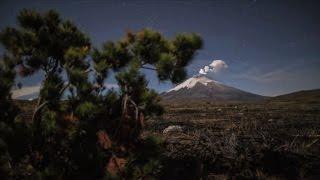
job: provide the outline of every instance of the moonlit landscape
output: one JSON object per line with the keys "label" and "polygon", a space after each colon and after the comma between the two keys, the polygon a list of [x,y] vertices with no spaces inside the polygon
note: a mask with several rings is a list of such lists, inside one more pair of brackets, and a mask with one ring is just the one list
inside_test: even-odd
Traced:
{"label": "moonlit landscape", "polygon": [[320,2],[313,0],[135,0],[56,0],[25,0],[2,0],[0,4],[0,158],[0,179],[196,179],[320,179]]}

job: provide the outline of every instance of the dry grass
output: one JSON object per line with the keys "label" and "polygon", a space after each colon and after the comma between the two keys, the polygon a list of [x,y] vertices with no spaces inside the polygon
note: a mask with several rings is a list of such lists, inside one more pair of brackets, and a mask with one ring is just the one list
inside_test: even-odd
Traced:
{"label": "dry grass", "polygon": [[165,136],[167,143],[167,155],[175,159],[187,159],[191,157],[194,159],[200,159],[204,167],[203,173],[208,177],[212,176],[217,177],[236,177],[266,179],[307,178],[316,178],[320,177],[320,108],[319,104],[298,104],[282,103],[246,104],[222,104],[199,103],[191,105],[171,104],[166,106],[167,113],[160,119],[156,119],[149,121],[148,130],[154,133],[161,135],[161,131],[169,125],[181,125],[185,132]]}
{"label": "dry grass", "polygon": [[[160,136],[165,139],[166,153],[168,160],[168,164],[164,167],[171,178],[199,179],[197,178],[219,179],[238,178],[273,179],[320,179],[320,104],[314,103],[308,104],[298,103],[276,102],[277,103],[251,104],[215,104],[213,103],[165,104],[166,112],[163,116],[155,119],[150,119],[147,124],[147,127],[143,135],[146,136],[151,134]],[[21,115],[24,119],[28,119],[28,115],[32,114],[34,103],[26,102],[15,102],[22,108]],[[170,125],[179,125],[183,127],[183,132],[163,135],[161,131]]]}

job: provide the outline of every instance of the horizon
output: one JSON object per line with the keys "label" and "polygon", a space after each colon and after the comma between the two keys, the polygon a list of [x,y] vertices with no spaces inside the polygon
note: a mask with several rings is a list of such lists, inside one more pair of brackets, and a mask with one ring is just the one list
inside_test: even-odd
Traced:
{"label": "horizon", "polygon": [[[27,100],[32,101],[38,98],[38,97],[40,86],[30,86],[32,87],[27,87],[24,89],[28,92],[28,90],[33,92],[30,93],[25,93],[20,90],[22,89],[13,89],[12,91],[13,95],[13,99],[18,100]],[[160,94],[165,93],[171,92],[172,91],[176,91],[175,88],[180,85],[192,78],[197,78],[201,76],[203,76],[215,82],[220,83],[222,82],[218,81],[217,81],[209,77],[207,76],[209,75],[200,74],[200,73],[190,77],[182,82],[173,87],[172,88],[165,91],[159,92]],[[252,93],[258,95],[268,98],[270,98],[297,93],[307,91],[313,91],[320,90],[320,88],[317,88],[313,89],[303,89],[286,93],[273,96],[268,96],[260,94]],[[117,92],[118,88],[118,87],[113,85],[109,86],[109,88],[108,85],[105,86],[109,89],[115,89]],[[244,90],[236,87],[232,87],[227,84],[222,84],[233,88],[238,89],[244,91]],[[62,100],[67,100],[67,94],[64,94]],[[35,90],[33,88],[39,89],[37,91],[33,91]],[[253,92],[248,91],[245,91],[246,92],[251,93]]]}
{"label": "horizon", "polygon": [[[136,31],[147,27],[161,32],[167,37],[172,37],[179,32],[194,32],[200,34],[204,41],[204,47],[194,58],[193,62],[188,66],[188,78],[198,74],[199,69],[206,67],[214,60],[222,60],[228,65],[222,73],[209,72],[207,76],[224,84],[253,93],[266,96],[275,96],[303,90],[320,89],[320,83],[320,68],[320,53],[319,49],[320,41],[319,31],[320,27],[320,13],[318,9],[320,3],[315,1],[275,1],[253,0],[231,1],[196,1],[192,0],[186,1],[102,1],[40,1],[34,0],[25,2],[13,1],[1,1],[1,18],[0,29],[9,26],[16,26],[16,15],[23,8],[35,9],[43,12],[50,9],[56,10],[66,19],[71,19],[85,32],[90,36],[94,47],[100,47],[103,42],[110,40],[118,40],[123,36],[126,30]],[[169,82],[159,83],[154,72],[146,70],[144,72],[149,82],[149,86],[159,92],[164,92],[175,86]],[[24,89],[38,86],[42,77],[41,72],[35,75],[25,79],[17,78],[17,82],[21,82]],[[112,76],[107,82],[110,87],[116,88],[116,81]],[[2,55],[4,50],[1,45],[0,52]]]}

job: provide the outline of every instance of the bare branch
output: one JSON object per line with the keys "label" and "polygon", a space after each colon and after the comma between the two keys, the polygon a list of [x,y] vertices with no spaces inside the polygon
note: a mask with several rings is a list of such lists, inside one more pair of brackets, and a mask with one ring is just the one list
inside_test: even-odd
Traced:
{"label": "bare branch", "polygon": [[59,91],[60,97],[66,89],[70,86],[70,82],[68,82],[60,91],[60,93]]}
{"label": "bare branch", "polygon": [[89,68],[84,72],[87,73],[94,71],[90,68]]}
{"label": "bare branch", "polygon": [[32,118],[32,122],[34,122],[34,120],[37,114],[48,102],[49,101],[46,101],[41,104],[42,105],[37,106],[37,107],[34,112]]}
{"label": "bare branch", "polygon": [[138,120],[138,115],[139,111],[138,107],[134,101],[129,97],[128,100],[132,103],[135,108],[135,119]]}

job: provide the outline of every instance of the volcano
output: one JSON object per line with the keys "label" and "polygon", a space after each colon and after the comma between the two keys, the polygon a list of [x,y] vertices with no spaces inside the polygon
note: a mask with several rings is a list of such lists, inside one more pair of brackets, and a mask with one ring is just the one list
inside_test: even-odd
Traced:
{"label": "volcano", "polygon": [[216,103],[225,102],[255,102],[263,100],[267,98],[267,97],[255,94],[248,92],[232,87],[223,84],[217,81],[211,79],[203,75],[198,75],[188,79],[182,83],[164,93],[161,93],[161,96],[164,101],[175,101],[186,102],[190,101],[195,102],[193,101],[218,102]]}

